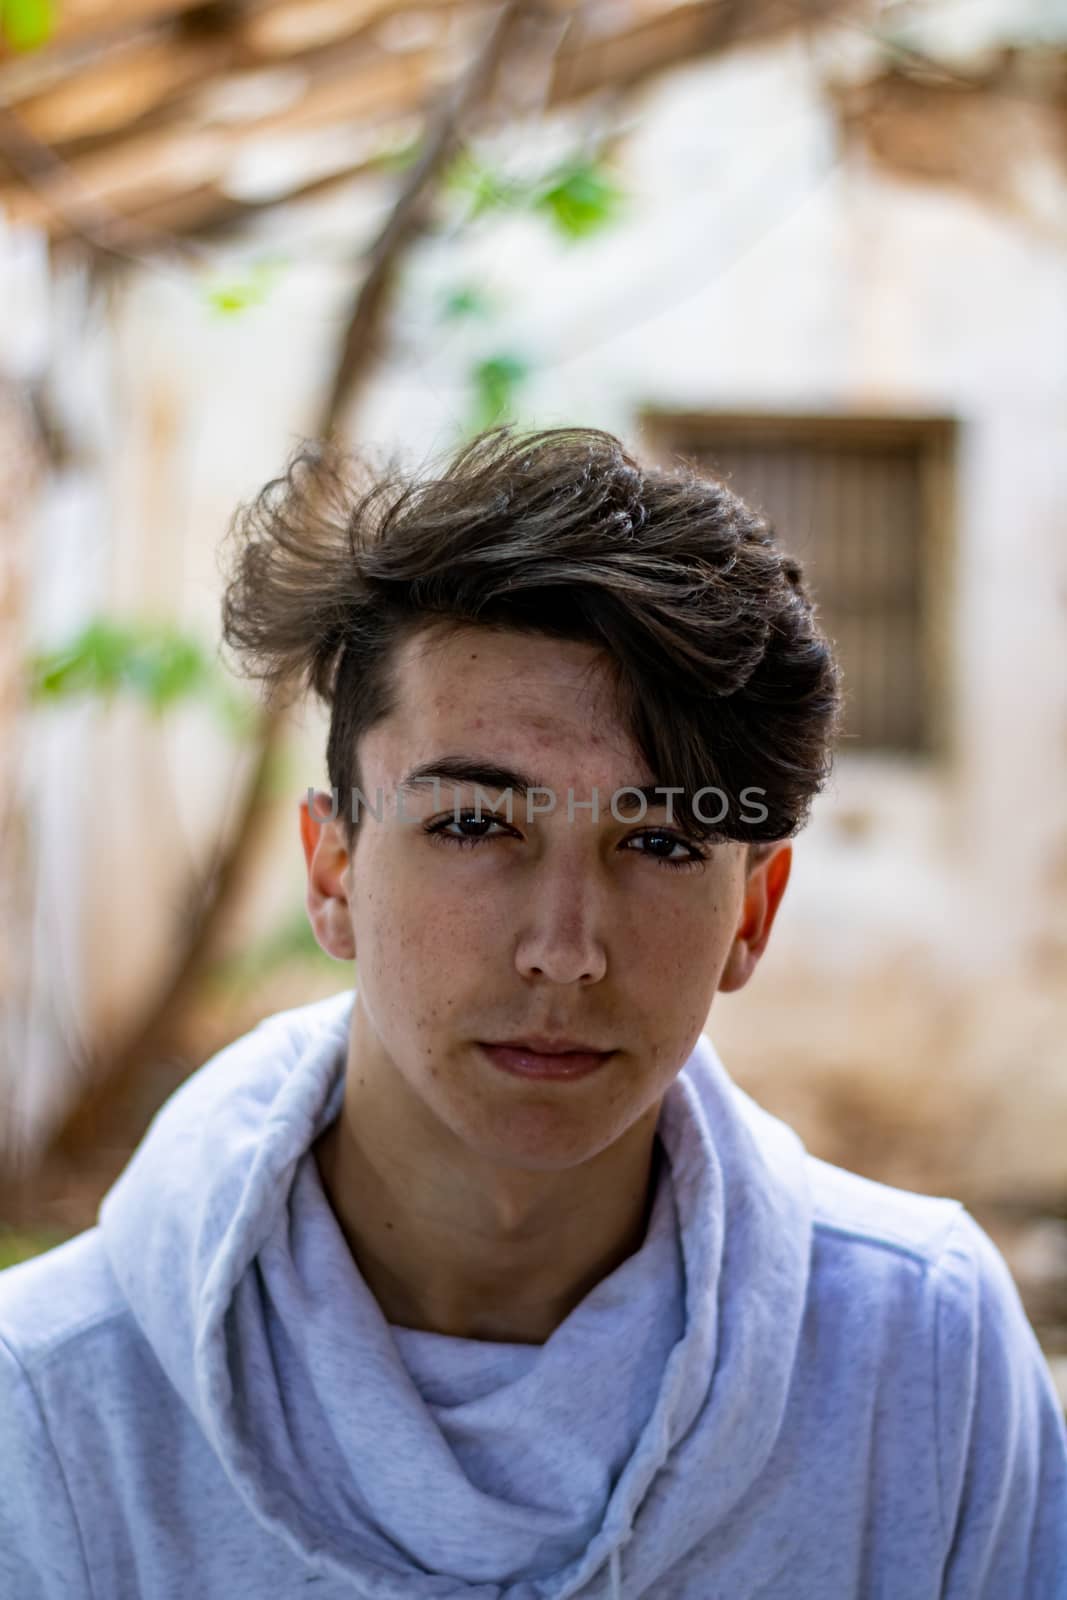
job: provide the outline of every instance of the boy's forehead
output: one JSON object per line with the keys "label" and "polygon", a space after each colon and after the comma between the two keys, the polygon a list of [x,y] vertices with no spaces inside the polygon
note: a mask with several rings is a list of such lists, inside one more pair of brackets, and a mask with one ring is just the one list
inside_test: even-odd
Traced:
{"label": "boy's forehead", "polygon": [[397,782],[413,767],[440,754],[461,752],[514,761],[523,756],[543,769],[562,758],[576,766],[626,770],[621,782],[652,782],[644,760],[618,710],[614,688],[602,652],[579,643],[472,628],[424,646],[421,637],[406,642],[396,656],[394,712],[366,735]]}
{"label": "boy's forehead", "polygon": [[558,740],[570,732],[602,744],[608,740],[628,749],[632,739],[620,716],[608,662],[602,651],[591,645],[484,628],[470,628],[440,640],[408,640],[396,663],[396,709],[410,728],[422,723],[440,729],[470,730],[472,726]]}

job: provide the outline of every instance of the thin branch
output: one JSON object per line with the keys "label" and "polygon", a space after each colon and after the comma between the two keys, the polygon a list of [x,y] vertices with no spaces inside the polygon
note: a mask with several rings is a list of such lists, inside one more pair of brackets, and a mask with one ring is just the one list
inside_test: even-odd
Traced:
{"label": "thin branch", "polygon": [[341,353],[318,430],[325,435],[337,426],[354,399],[359,382],[370,369],[384,322],[384,308],[399,259],[426,227],[421,203],[452,153],[467,114],[489,94],[515,24],[529,8],[530,0],[505,0],[482,51],[456,87],[445,98],[429,128],[423,153],[412,167],[391,214],[370,253],[366,270],[341,343]]}

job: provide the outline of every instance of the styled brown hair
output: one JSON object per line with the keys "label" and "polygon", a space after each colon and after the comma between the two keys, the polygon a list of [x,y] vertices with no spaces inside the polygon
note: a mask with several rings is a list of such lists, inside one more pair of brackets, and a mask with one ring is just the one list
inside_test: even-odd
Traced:
{"label": "styled brown hair", "polygon": [[[804,584],[802,569],[780,546],[772,527],[721,482],[684,464],[670,470],[641,466],[614,436],[597,429],[566,427],[529,432],[492,428],[461,449],[437,473],[417,474],[393,468],[379,475],[323,445],[309,444],[235,516],[227,539],[233,560],[222,605],[223,637],[246,675],[264,680],[271,700],[290,687],[311,689],[331,710],[326,762],[330,785],[340,794],[351,843],[356,828],[344,805],[359,781],[358,740],[395,705],[394,661],[403,640],[436,624],[493,626],[601,646],[612,668],[622,716],[658,784],[681,788],[674,817],[691,836],[765,843],[794,835],[829,776],[841,710],[840,672]],[[730,798],[725,818],[713,826],[692,810],[693,795],[710,786]],[[763,821],[745,820],[764,807]]]}

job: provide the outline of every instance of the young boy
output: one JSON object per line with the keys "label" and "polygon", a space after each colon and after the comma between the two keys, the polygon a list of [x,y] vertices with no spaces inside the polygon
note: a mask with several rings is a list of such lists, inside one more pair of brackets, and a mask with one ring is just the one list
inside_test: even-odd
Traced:
{"label": "young boy", "polygon": [[718,482],[641,468],[609,434],[566,429],[477,439],[436,478],[355,483],[324,454],[307,451],[235,521],[236,560],[223,605],[225,639],[272,693],[302,682],[331,705],[327,794],[300,803],[309,918],[324,950],[355,967],[355,988],[269,1018],[203,1067],[164,1105],[89,1231],[0,1278],[0,1594],[13,1600],[230,1600],[314,1593],[318,1600],[872,1600],[1047,1600],[1067,1594],[1067,1437],[1047,1369],[1002,1259],[960,1204],[883,1187],[808,1156],[796,1136],[733,1086],[703,1029],[716,993],[743,988],[766,946],[789,878],[792,844],[829,772],[841,705],[839,673],[797,566],[760,519]]}

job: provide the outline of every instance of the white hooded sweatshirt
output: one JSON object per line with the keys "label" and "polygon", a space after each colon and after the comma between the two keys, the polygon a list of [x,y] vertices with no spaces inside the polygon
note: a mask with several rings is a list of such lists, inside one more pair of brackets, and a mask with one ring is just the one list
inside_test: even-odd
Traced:
{"label": "white hooded sweatshirt", "polygon": [[341,1110],[352,990],[272,1017],[209,1061],[167,1100],[87,1232],[0,1275],[0,1596],[5,1600],[417,1600],[932,1600],[1053,1600],[1067,1595],[1067,1434],[1050,1377],[1001,1257],[959,1203],[889,1189],[808,1157],[796,1135],[733,1086],[705,1035],[667,1094],[658,1126],[659,1176],[644,1244],[590,1292],[541,1346],[467,1340],[390,1326],[360,1275],[321,1186],[311,1144]]}

